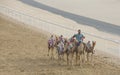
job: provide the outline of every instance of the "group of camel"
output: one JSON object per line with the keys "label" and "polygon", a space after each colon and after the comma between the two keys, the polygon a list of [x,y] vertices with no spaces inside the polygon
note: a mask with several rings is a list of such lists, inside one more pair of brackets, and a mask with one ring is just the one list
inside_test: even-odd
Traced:
{"label": "group of camel", "polygon": [[62,52],[60,49],[58,45],[59,43],[60,45],[60,40],[58,36],[55,36],[54,43],[55,44],[50,45],[49,41],[48,44],[48,57],[50,52],[51,52],[51,59],[55,58],[54,57],[53,53],[54,49],[56,49],[58,56],[58,60],[61,61],[61,59],[65,59],[64,58],[65,53],[67,57],[67,65],[73,65],[73,59],[75,54],[76,65],[81,65],[79,64],[85,62],[85,60],[86,58],[89,63],[89,60],[90,56],[92,61],[93,57],[94,51],[95,44],[96,46],[96,41],[92,41],[91,47],[89,48],[87,47],[87,43],[81,42],[79,46],[77,46],[77,42],[78,43],[76,39],[72,39],[72,40],[64,38],[64,43],[63,41],[64,47],[63,45]]}

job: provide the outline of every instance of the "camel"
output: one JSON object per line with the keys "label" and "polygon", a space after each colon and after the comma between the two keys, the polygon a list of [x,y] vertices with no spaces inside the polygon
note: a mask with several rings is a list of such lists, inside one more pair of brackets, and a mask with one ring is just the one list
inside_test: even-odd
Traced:
{"label": "camel", "polygon": [[84,57],[85,53],[84,55],[86,47],[84,43],[85,42],[81,42],[79,46],[75,46],[74,50],[76,54],[76,65],[80,65],[81,61],[83,64],[85,57],[84,59],[85,55]]}
{"label": "camel", "polygon": [[60,63],[61,60],[65,60],[64,59],[65,50],[66,38],[63,38],[64,41],[62,41],[57,37],[56,36],[56,40],[57,38],[55,46],[57,51],[58,57],[58,62]]}
{"label": "camel", "polygon": [[48,57],[51,50],[51,59],[55,58],[54,57],[53,52],[55,45],[55,38],[54,40],[53,35],[51,35],[51,37],[48,41]]}
{"label": "camel", "polygon": [[67,64],[68,66],[70,62],[71,65],[73,65],[73,61],[74,53],[76,53],[76,64],[77,66],[77,61],[79,61],[79,66],[80,64],[80,58],[83,60],[82,56],[83,57],[84,56],[85,48],[86,48],[84,43],[82,41],[81,44],[78,46],[77,47],[78,42],[74,39],[73,38],[71,43],[65,45],[65,52],[67,56]]}
{"label": "camel", "polygon": [[55,43],[54,45],[56,48],[59,42],[59,37],[55,35]]}
{"label": "camel", "polygon": [[50,38],[48,41],[48,57],[51,50],[51,59],[55,58],[54,57],[54,53],[53,55],[54,48],[58,48],[57,44],[58,46],[59,43],[59,39],[57,35],[56,37],[56,34],[54,39],[52,34]]}
{"label": "camel", "polygon": [[96,46],[96,41],[92,41],[92,44],[89,49],[87,46],[87,45],[86,43],[86,48],[85,52],[87,53],[87,61],[89,61],[89,55],[91,52],[91,60],[92,62],[94,52],[95,44]]}
{"label": "camel", "polygon": [[64,43],[60,41],[59,43],[58,41],[58,45],[56,47],[58,55],[58,61],[60,65],[61,60],[64,60]]}
{"label": "camel", "polygon": [[[66,54],[67,58],[67,64],[68,66],[70,62],[70,58],[74,58],[73,57],[73,53],[72,49],[74,45],[74,42],[69,42],[69,40],[65,39],[65,43],[64,54]],[[71,56],[72,57],[70,57],[70,56]]]}

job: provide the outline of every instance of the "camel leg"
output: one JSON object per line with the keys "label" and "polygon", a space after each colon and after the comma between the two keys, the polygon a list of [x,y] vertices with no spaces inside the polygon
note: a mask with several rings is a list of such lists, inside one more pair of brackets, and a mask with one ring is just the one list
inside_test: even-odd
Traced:
{"label": "camel leg", "polygon": [[62,60],[65,61],[64,58],[64,52],[63,50],[62,56]]}
{"label": "camel leg", "polygon": [[93,57],[95,55],[91,54],[91,60],[92,66],[94,66]]}
{"label": "camel leg", "polygon": [[85,54],[82,54],[82,63],[86,62],[85,61]]}
{"label": "camel leg", "polygon": [[58,53],[58,63],[60,66],[60,55]]}
{"label": "camel leg", "polygon": [[50,52],[51,60],[52,58],[52,48]]}
{"label": "camel leg", "polygon": [[79,61],[80,67],[84,62],[84,54],[79,54]]}
{"label": "camel leg", "polygon": [[58,63],[60,66],[60,53],[58,49]]}
{"label": "camel leg", "polygon": [[51,59],[53,59],[54,58],[53,53],[53,47],[51,50]]}
{"label": "camel leg", "polygon": [[91,54],[91,63],[93,60],[93,54]]}
{"label": "camel leg", "polygon": [[59,55],[60,61],[62,60],[62,55]]}
{"label": "camel leg", "polygon": [[49,54],[50,48],[48,46],[48,52],[47,56],[49,56]]}
{"label": "camel leg", "polygon": [[59,63],[61,66],[61,59],[62,59],[60,54],[59,57]]}
{"label": "camel leg", "polygon": [[78,53],[76,51],[76,64],[77,66],[78,58]]}
{"label": "camel leg", "polygon": [[60,66],[61,64],[61,55],[58,49],[58,62]]}
{"label": "camel leg", "polygon": [[80,63],[83,63],[83,54],[81,54],[79,60],[80,58]]}
{"label": "camel leg", "polygon": [[[73,57],[74,53],[71,52],[70,55],[71,56],[70,63],[72,67],[73,64]],[[68,58],[69,60],[69,57]]]}
{"label": "camel leg", "polygon": [[69,65],[69,54],[67,54],[67,65]]}
{"label": "camel leg", "polygon": [[89,53],[87,53],[87,62],[89,62]]}
{"label": "camel leg", "polygon": [[84,53],[84,63],[87,61],[86,56]]}
{"label": "camel leg", "polygon": [[79,53],[77,56],[79,64],[78,64],[80,67],[81,59],[81,55]]}

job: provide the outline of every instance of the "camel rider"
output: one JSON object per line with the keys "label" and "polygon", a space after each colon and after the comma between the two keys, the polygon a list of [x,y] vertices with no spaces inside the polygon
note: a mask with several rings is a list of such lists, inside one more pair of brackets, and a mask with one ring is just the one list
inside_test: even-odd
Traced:
{"label": "camel rider", "polygon": [[64,43],[65,40],[64,39],[62,34],[59,38],[59,41]]}
{"label": "camel rider", "polygon": [[77,46],[79,46],[82,41],[83,43],[83,39],[86,37],[81,33],[81,30],[79,29],[77,34],[76,34],[71,38],[76,38],[77,42],[78,42]]}
{"label": "camel rider", "polygon": [[91,48],[91,44],[89,40],[87,43],[87,47],[89,51]]}
{"label": "camel rider", "polygon": [[52,46],[54,45],[54,38],[52,34],[50,38],[48,41],[49,45]]}
{"label": "camel rider", "polygon": [[61,40],[58,45],[56,46],[58,46],[58,50],[59,54],[63,53],[64,49],[64,44]]}

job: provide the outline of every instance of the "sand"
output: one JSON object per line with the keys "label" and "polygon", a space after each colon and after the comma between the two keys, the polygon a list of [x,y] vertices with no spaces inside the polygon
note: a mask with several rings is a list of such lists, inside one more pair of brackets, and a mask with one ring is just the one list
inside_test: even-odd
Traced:
{"label": "sand", "polygon": [[[0,2],[0,6],[2,6],[6,8],[6,10],[10,10],[10,11],[8,11],[9,14],[6,14],[7,12],[5,11],[3,14],[8,16],[12,15],[12,18],[15,18],[17,20],[16,18],[18,18],[19,19],[19,21],[24,21],[25,24],[26,22],[30,24],[28,24],[29,27],[31,24],[33,27],[40,28],[44,27],[43,30],[52,33],[53,34],[61,35],[61,34],[64,35],[66,37],[70,38],[72,36],[75,34],[79,27],[82,31],[86,37],[85,42],[87,42],[89,39],[90,41],[97,41],[97,44],[96,46],[95,49],[110,53],[118,57],[120,57],[120,40],[119,39],[120,38],[119,34],[119,22],[115,22],[116,21],[116,19],[118,20],[119,17],[119,14],[118,17],[112,17],[118,14],[114,14],[120,11],[119,10],[117,10],[119,5],[118,4],[114,5],[114,7],[116,7],[111,15],[111,13],[107,14],[108,16],[111,16],[112,19],[112,21],[108,19],[105,19],[106,18],[106,14],[97,15],[100,14],[102,11],[105,11],[105,12],[112,12],[112,10],[107,9],[108,7],[105,7],[106,5],[109,5],[111,7],[113,6],[113,4],[110,3],[112,0],[108,1],[108,3],[107,3],[107,0],[105,2],[102,2],[98,0],[98,2],[94,0],[92,0],[90,4],[92,4],[93,6],[96,6],[98,4],[99,5],[99,3],[104,6],[100,8],[105,8],[105,9],[101,9],[98,11],[96,7],[92,8],[90,7],[90,9],[95,9],[96,8],[95,12],[93,11],[93,14],[90,14],[91,12],[89,11],[81,11],[81,13],[79,13],[80,12],[80,10],[78,10],[79,12],[76,11],[76,13],[74,13],[74,11],[71,11],[69,9],[65,9],[69,7],[65,7],[63,8],[63,6],[65,6],[66,4],[69,4],[69,2],[68,1],[65,1],[65,3],[63,1],[55,1],[55,2],[52,2],[52,4],[51,3],[52,0],[48,1],[43,1],[43,0],[5,0]],[[78,1],[78,3],[76,4],[76,6],[80,7],[81,6],[81,10],[87,7],[88,10],[88,7],[87,6],[85,7],[85,5],[88,5],[88,4],[85,4],[89,2],[83,1],[83,0],[81,0],[81,2],[78,1],[78,0],[75,0],[75,2]],[[41,19],[44,20],[45,22],[38,21],[38,19]],[[70,8],[73,9],[75,5],[71,5]],[[80,6],[78,6],[78,3],[83,3],[83,5],[82,4]],[[103,17],[104,19],[100,19],[101,15],[105,17]],[[16,15],[16,11],[17,11],[17,14],[21,13],[20,15]],[[93,25],[93,26],[87,26],[87,25],[85,25],[87,23],[88,25]],[[92,27],[94,26],[94,23],[96,23],[95,25],[95,27],[97,27],[97,28]],[[59,3],[64,5],[63,6],[59,5]],[[83,15],[82,13],[84,12],[87,12]],[[73,1],[70,1],[70,5]],[[96,18],[94,16],[100,16]],[[1,8],[1,12],[2,10],[5,10]],[[31,17],[26,17],[26,15]],[[96,20],[98,20],[97,23],[96,23]],[[72,29],[72,31],[68,29]],[[92,21],[93,23],[90,23]],[[105,27],[104,27],[104,24],[105,24]],[[107,27],[110,27],[107,29]],[[55,4],[57,4],[56,6]],[[55,7],[56,9],[54,9]],[[95,15],[94,13],[96,13]],[[88,13],[89,15],[87,15]],[[32,17],[34,17],[33,19]],[[81,20],[80,18],[82,18]],[[91,20],[90,18],[92,18]],[[86,20],[85,22],[84,20]],[[89,22],[89,20],[91,21]],[[103,23],[103,25],[101,25]],[[108,26],[106,27],[106,25]],[[46,26],[45,28],[44,26]],[[106,30],[108,31],[106,32]],[[109,30],[111,31],[109,32]],[[118,35],[116,35],[117,33]],[[84,5],[84,8],[83,8]],[[60,11],[60,14],[59,11]],[[83,16],[83,17],[80,17]],[[87,18],[84,18],[87,17]],[[49,23],[46,23],[49,22]],[[115,27],[118,26],[118,27]]]}
{"label": "sand", "polygon": [[118,25],[120,25],[119,19],[120,17],[119,12],[120,14],[120,10],[117,9],[120,9],[120,1],[118,0],[89,0],[91,1],[85,0],[64,0],[66,1],[62,0],[33,0],[39,2],[46,5],[57,8],[58,9],[65,10],[63,11],[71,12],[71,13],[79,15],[88,17],[92,18],[106,22]]}
{"label": "sand", "polygon": [[[85,0],[73,0],[69,1],[69,0],[64,1],[60,0],[61,1],[45,0],[4,0],[0,1],[0,6],[2,6],[6,8],[14,10],[14,11],[8,11],[8,15],[5,13],[1,13],[8,16],[13,15],[12,18],[9,18],[5,16],[0,17],[0,75],[57,75],[110,75],[119,75],[120,71],[120,59],[117,57],[120,57],[120,43],[116,43],[115,41],[120,41],[119,30],[120,21],[119,20],[120,16],[119,15],[120,11],[118,10],[120,6],[119,5],[119,1],[117,0],[103,0],[105,1],[97,0],[93,0],[89,1]],[[47,46],[46,42],[50,36],[51,32],[53,34],[61,35],[62,34],[67,37],[71,37],[76,32],[79,27],[85,35],[86,36],[85,43],[89,40],[93,41],[91,40],[97,41],[97,46],[96,44],[95,51],[94,60],[91,64],[85,63],[84,65],[80,66],[74,66],[72,69],[71,67],[66,65],[66,62],[63,62],[60,66],[57,61],[57,56],[55,53],[55,59],[50,61],[50,57],[47,56]],[[27,21],[31,23],[26,25],[26,22],[22,23],[20,22],[26,19],[26,16],[20,17],[20,21],[19,23],[16,19],[12,19],[14,17],[18,17],[20,16],[16,16],[14,12],[15,11],[16,11],[21,13],[25,15],[29,15],[31,21]],[[44,20],[53,24],[50,25],[49,23],[43,23],[39,22],[35,19],[31,19],[31,17],[33,17]],[[106,28],[108,27],[113,28],[113,30],[109,32]],[[42,26],[48,26],[46,30],[41,29]],[[97,20],[98,21],[95,27],[91,25],[97,21],[95,20]],[[105,24],[110,25],[106,27],[102,26]],[[92,23],[88,22],[89,20],[92,21],[94,22]],[[79,21],[79,18],[81,18],[82,22]],[[69,29],[73,29],[74,31],[67,30]],[[98,37],[94,37],[97,36],[102,36],[102,38]],[[53,23],[56,24],[57,27],[54,26]],[[88,20],[88,21],[84,21],[84,19]],[[107,39],[111,39],[113,41],[111,41]],[[1,12],[3,10],[1,9],[0,9]],[[103,22],[103,25],[98,24],[102,24]],[[35,5],[38,4],[38,6]],[[57,9],[52,9],[55,8]]]}
{"label": "sand", "polygon": [[[108,53],[102,53],[98,51],[95,53],[93,62],[88,64],[89,63],[86,63],[80,66],[73,66],[73,68],[70,68],[72,67],[66,65],[66,61],[64,62],[60,65],[58,64],[57,55],[56,53],[55,55],[55,59],[53,60],[49,59],[51,58],[47,56],[47,42],[49,34],[49,32],[47,35],[45,31],[41,30],[38,31],[34,29],[31,29],[31,27],[24,26],[24,24],[19,22],[10,21],[6,18],[0,17],[0,75],[119,75],[120,73],[120,62],[117,58],[114,58],[109,55],[106,54]],[[56,52],[55,50],[54,52]],[[115,60],[116,59],[116,62]]]}
{"label": "sand", "polygon": [[[115,39],[119,37],[115,35],[119,35],[120,35],[119,31],[120,27],[119,24],[120,26],[119,20],[120,16],[119,15],[120,11],[117,9],[120,9],[119,6],[119,1],[107,0],[105,1],[97,0],[86,1],[88,0],[74,0],[68,1],[70,0],[62,1],[63,0],[59,1],[49,0],[50,1],[40,0],[7,0],[3,0],[5,1],[1,1],[0,5],[10,8],[14,9],[15,10],[34,17],[39,18],[52,22],[59,24],[64,25],[68,27],[69,26],[74,27],[76,30],[78,26],[79,27],[85,32],[93,33],[92,32],[94,31],[90,31],[93,30],[94,30],[101,35],[106,32],[108,32],[104,35],[108,35],[107,33],[110,33],[115,34],[113,37],[113,34],[111,38]],[[89,28],[90,30],[86,30]],[[110,3],[113,2],[113,4]],[[109,36],[111,36],[110,34]],[[94,28],[91,28],[92,27]]]}

